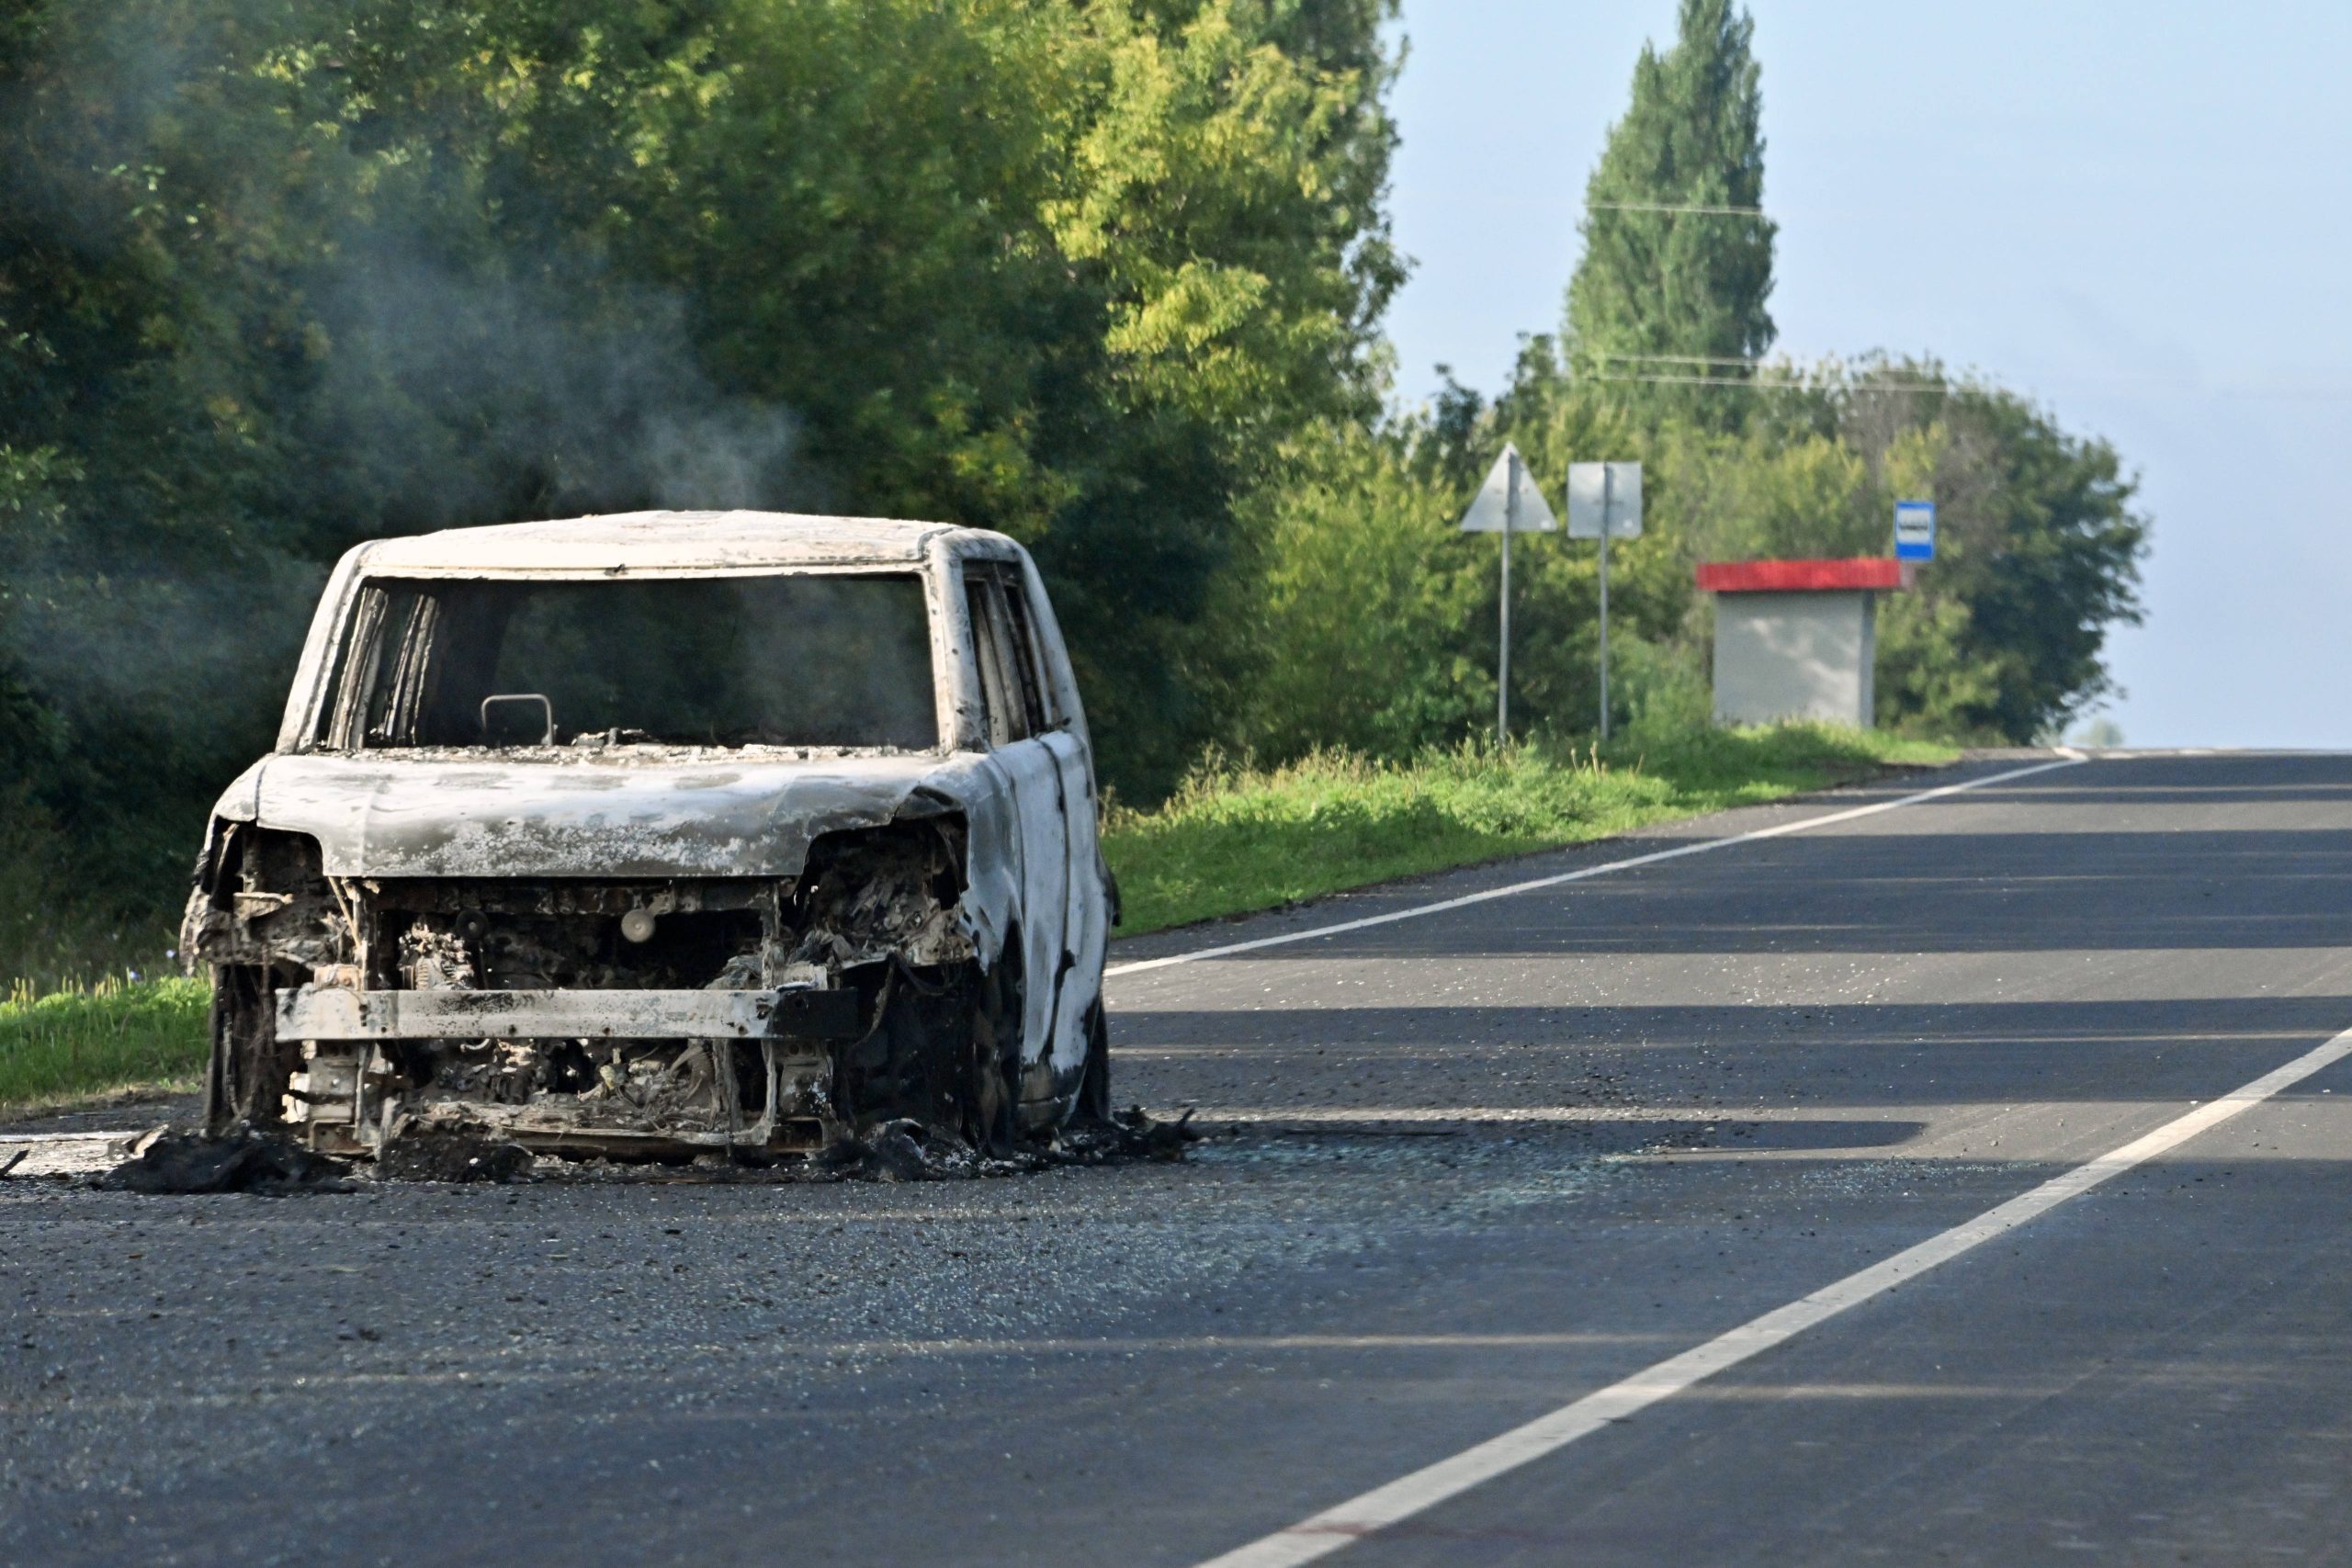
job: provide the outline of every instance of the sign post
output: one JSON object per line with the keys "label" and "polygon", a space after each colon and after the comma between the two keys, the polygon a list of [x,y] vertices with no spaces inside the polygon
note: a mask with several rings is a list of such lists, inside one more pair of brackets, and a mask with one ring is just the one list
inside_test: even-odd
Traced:
{"label": "sign post", "polygon": [[1898,561],[1931,563],[1936,558],[1937,520],[1935,504],[1931,502],[1898,501],[1894,505],[1894,556]]}
{"label": "sign post", "polygon": [[1588,462],[1570,465],[1567,497],[1570,537],[1599,540],[1599,738],[1608,739],[1611,727],[1608,666],[1608,591],[1610,538],[1638,538],[1642,531],[1642,470],[1639,462]]}
{"label": "sign post", "polygon": [[1508,443],[1459,525],[1464,532],[1500,532],[1501,539],[1497,736],[1498,748],[1508,742],[1509,726],[1510,576],[1511,535],[1516,532],[1551,532],[1558,525],[1514,445]]}

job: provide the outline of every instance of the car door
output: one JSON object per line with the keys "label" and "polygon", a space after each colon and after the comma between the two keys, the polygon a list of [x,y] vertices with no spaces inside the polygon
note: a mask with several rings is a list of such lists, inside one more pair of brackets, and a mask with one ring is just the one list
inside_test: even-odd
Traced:
{"label": "car door", "polygon": [[1001,773],[1012,794],[1020,842],[1022,888],[1020,940],[1023,984],[1023,1100],[1035,1100],[1034,1068],[1054,1059],[1058,992],[1065,965],[1070,845],[1060,761],[1046,742],[1048,723],[1039,669],[1023,618],[1017,622],[1006,591],[1006,571],[999,562],[967,559],[963,566],[964,589],[981,690],[984,728],[992,763]]}
{"label": "car door", "polygon": [[1013,637],[1036,669],[1046,723],[1042,742],[1056,760],[1060,783],[1066,844],[1064,861],[1066,898],[1056,1001],[1053,1068],[1066,1079],[1083,1067],[1088,1038],[1086,1013],[1098,1002],[1110,929],[1110,904],[1098,840],[1098,803],[1091,749],[1052,611],[1034,573],[1008,564],[1003,582]]}

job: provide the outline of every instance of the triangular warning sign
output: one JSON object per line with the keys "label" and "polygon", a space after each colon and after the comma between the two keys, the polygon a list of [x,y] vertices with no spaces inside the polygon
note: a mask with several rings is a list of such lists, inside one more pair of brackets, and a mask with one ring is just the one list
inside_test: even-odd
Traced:
{"label": "triangular warning sign", "polygon": [[1555,531],[1558,525],[1540,490],[1513,445],[1507,445],[1461,522],[1462,532],[1539,532]]}

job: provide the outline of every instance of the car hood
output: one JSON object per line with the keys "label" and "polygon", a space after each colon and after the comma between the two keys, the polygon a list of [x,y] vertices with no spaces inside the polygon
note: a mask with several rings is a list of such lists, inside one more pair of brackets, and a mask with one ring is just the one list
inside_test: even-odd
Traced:
{"label": "car hood", "polygon": [[314,837],[330,874],[373,877],[562,877],[791,876],[802,871],[811,840],[826,832],[883,825],[922,792],[919,808],[949,809],[962,803],[971,764],[928,755],[773,760],[707,754],[685,759],[486,760],[380,755],[281,755],[266,759],[231,788],[220,814]]}

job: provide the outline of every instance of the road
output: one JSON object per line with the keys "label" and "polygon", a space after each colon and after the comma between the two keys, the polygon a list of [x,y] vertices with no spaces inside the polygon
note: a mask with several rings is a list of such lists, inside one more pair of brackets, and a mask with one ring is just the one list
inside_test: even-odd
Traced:
{"label": "road", "polygon": [[[922,1185],[389,1187],[337,1197],[138,1199],[23,1179],[0,1185],[0,1562],[1129,1563],[1546,1564],[2346,1561],[2352,1547],[2352,1067],[2329,1043],[2352,1025],[2352,756],[2105,757],[1854,816],[1850,811],[2030,766],[2001,759],[1121,948],[1115,964],[1284,935],[1798,822],[1835,820],[1354,930],[1114,976],[1114,1030],[1122,1094],[1223,1127],[1187,1161]],[[1614,1389],[1584,1432],[1494,1458],[1490,1439]],[[1934,1260],[1893,1285],[1838,1285],[1917,1247]],[[1797,1302],[1835,1301],[1776,1340],[1739,1334]],[[2024,1196],[2041,1206],[2005,1230],[1955,1230]],[[2244,1100],[2223,1098],[2292,1062],[2299,1077]],[[2168,1128],[2138,1163],[2085,1166]],[[1704,1377],[1647,1381],[1733,1347]]]}

